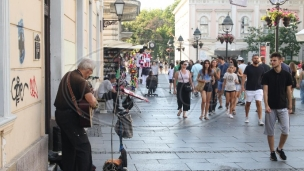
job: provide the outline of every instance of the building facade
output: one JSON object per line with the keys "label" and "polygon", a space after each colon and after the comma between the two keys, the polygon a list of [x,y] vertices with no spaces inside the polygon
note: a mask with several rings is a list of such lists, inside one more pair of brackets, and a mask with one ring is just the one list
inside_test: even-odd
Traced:
{"label": "building facade", "polygon": [[[222,30],[221,25],[225,17],[229,14],[234,24],[231,34],[233,34],[235,38],[234,42],[228,45],[229,56],[236,56],[240,55],[246,58],[252,54],[242,51],[246,49],[247,45],[243,40],[248,34],[248,27],[263,27],[267,33],[267,28],[264,21],[261,21],[261,16],[265,14],[267,9],[274,7],[268,0],[247,0],[247,7],[241,7],[233,5],[230,5],[228,1],[220,0],[182,0],[180,2],[174,11],[175,17],[175,34],[176,40],[181,35],[184,40],[183,45],[185,50],[181,52],[183,60],[190,59],[194,60],[197,59],[196,50],[192,45],[194,38],[193,34],[196,28],[199,28],[201,34],[201,42],[204,43],[203,48],[199,48],[198,58],[203,60],[206,59],[210,59],[214,55],[218,55],[225,56],[226,46],[225,42],[222,44],[216,40],[217,36],[224,33]],[[298,13],[300,21],[303,21],[304,15],[303,11],[304,5],[304,1],[298,0],[291,0],[293,1],[288,1],[283,5],[281,7]],[[295,60],[299,59],[303,59],[303,47],[297,57],[294,57]],[[176,60],[178,60],[180,52],[176,50]],[[303,29],[303,22],[301,22],[298,29],[299,30]],[[180,46],[177,42],[175,46]]]}

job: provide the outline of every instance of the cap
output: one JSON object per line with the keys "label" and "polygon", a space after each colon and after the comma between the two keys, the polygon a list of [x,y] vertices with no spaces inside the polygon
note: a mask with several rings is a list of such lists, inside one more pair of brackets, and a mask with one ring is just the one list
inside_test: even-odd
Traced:
{"label": "cap", "polygon": [[244,59],[240,56],[238,56],[237,60],[239,61],[243,61]]}

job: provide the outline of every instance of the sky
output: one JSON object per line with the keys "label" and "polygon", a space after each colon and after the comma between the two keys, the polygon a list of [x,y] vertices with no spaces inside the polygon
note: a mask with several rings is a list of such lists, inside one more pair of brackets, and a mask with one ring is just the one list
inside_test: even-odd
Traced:
{"label": "sky", "polygon": [[168,6],[174,3],[174,0],[139,0],[141,3],[141,10],[142,10],[146,9],[144,10],[160,9],[164,9]]}

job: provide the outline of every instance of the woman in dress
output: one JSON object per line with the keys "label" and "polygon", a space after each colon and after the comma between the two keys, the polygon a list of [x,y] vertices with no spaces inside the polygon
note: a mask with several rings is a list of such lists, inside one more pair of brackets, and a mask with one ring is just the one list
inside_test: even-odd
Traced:
{"label": "woman in dress", "polygon": [[235,109],[237,103],[241,93],[241,79],[243,75],[243,72],[238,66],[236,59],[230,59],[230,64],[233,64],[234,68],[234,71],[233,72],[237,75],[238,79],[238,83],[236,83],[236,88],[235,95],[234,99],[235,97],[234,104],[230,107],[232,107],[232,114],[234,115],[236,114]]}
{"label": "woman in dress", "polygon": [[210,66],[210,62],[209,60],[205,60],[203,63],[203,67],[202,70],[200,70],[197,77],[197,81],[200,82],[205,83],[205,85],[202,91],[201,92],[202,101],[201,104],[201,114],[199,118],[200,119],[202,120],[204,117],[205,121],[209,119],[207,115],[208,115],[209,105],[211,97],[212,91],[212,86],[215,82],[214,75],[214,73]]}
{"label": "woman in dress", "polygon": [[[179,111],[177,115],[178,116],[180,116],[183,111],[183,118],[187,118],[187,114],[186,113],[189,109],[190,111],[190,92],[184,91],[183,88],[184,87],[189,84],[190,84],[191,87],[193,87],[190,71],[186,70],[187,66],[187,62],[183,61],[181,61],[180,64],[179,71],[176,71],[174,75],[174,85],[173,83],[174,89],[174,94],[178,95],[177,96],[178,109]],[[178,84],[176,84],[177,82]],[[177,85],[177,89],[176,86]]]}
{"label": "woman in dress", "polygon": [[292,90],[291,94],[292,92],[292,98],[293,96],[293,91],[295,87],[296,89],[297,82],[296,78],[297,70],[297,66],[294,62],[290,62],[289,66],[292,72],[292,85],[291,92]]}

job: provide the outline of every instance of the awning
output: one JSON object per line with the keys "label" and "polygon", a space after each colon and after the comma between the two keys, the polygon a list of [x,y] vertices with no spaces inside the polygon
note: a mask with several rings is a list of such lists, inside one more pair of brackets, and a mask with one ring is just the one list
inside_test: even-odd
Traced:
{"label": "awning", "polygon": [[129,48],[130,49],[142,49],[144,45],[136,45]]}
{"label": "awning", "polygon": [[131,43],[121,42],[123,41],[110,40],[106,40],[103,42],[104,48],[119,48],[123,49],[125,48],[129,48],[133,46]]}
{"label": "awning", "polygon": [[302,30],[294,35],[296,35],[296,40],[299,42],[303,42],[304,40],[304,29]]}

